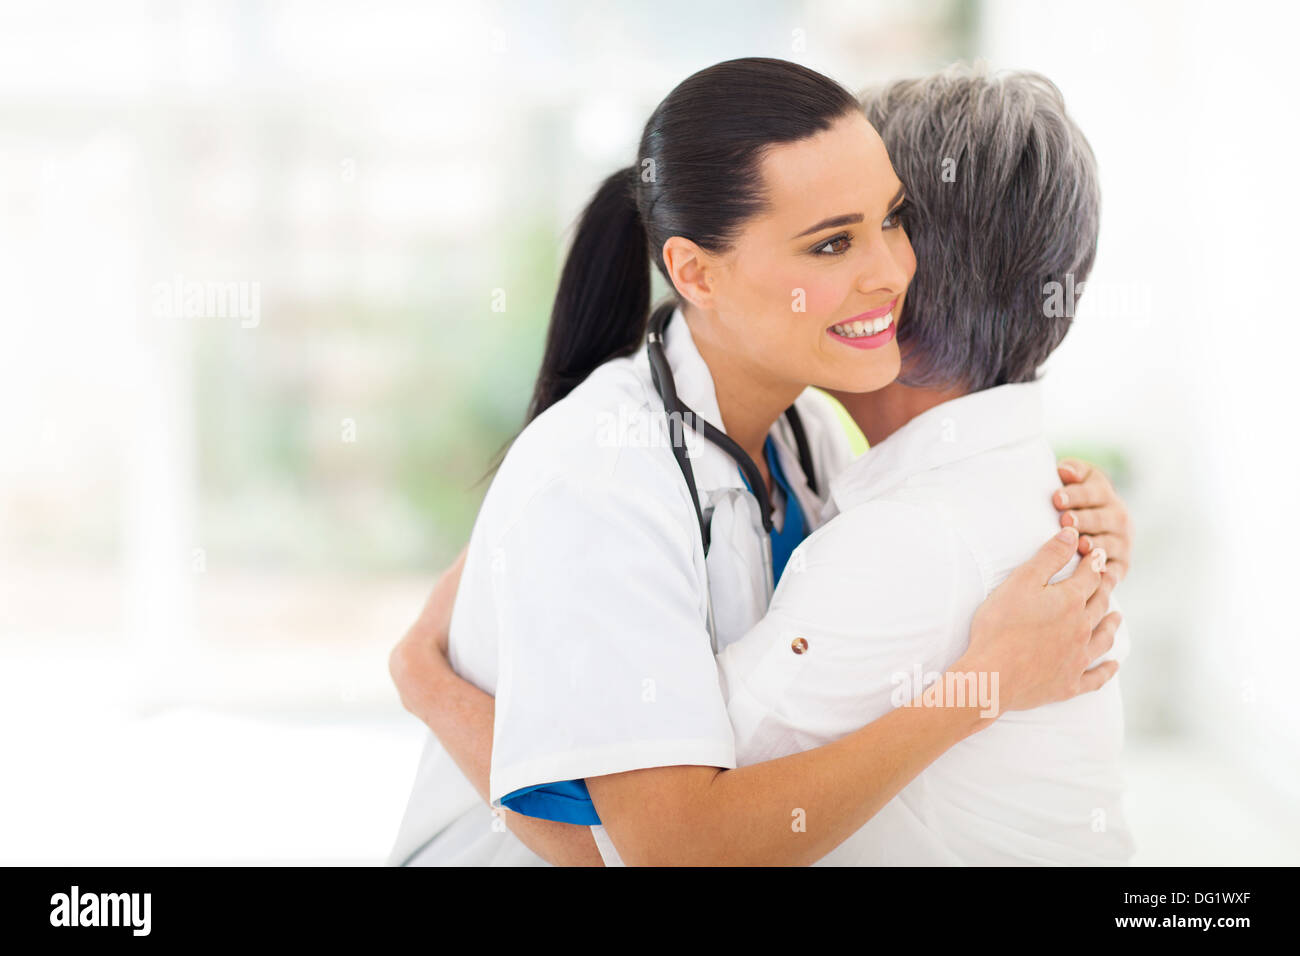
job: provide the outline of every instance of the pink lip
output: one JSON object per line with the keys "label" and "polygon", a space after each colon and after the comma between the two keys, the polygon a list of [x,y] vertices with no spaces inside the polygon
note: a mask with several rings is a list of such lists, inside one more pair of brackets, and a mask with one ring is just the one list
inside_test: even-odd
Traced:
{"label": "pink lip", "polygon": [[[829,328],[825,331],[834,339],[853,348],[864,349],[872,349],[882,347],[894,339],[897,322],[896,318],[886,329],[873,335],[849,338],[840,335]],[[897,299],[882,307],[860,314],[839,324],[845,324],[849,322],[870,320],[884,316],[894,309]]]}
{"label": "pink lip", "polygon": [[837,341],[854,348],[863,349],[872,349],[882,347],[895,338],[896,322],[891,322],[887,328],[873,335],[849,338],[840,335],[832,330],[828,329],[827,334]]}
{"label": "pink lip", "polygon": [[884,306],[855,316],[847,320],[834,324],[847,324],[848,322],[861,321],[882,317],[892,311],[896,304],[897,298]]}

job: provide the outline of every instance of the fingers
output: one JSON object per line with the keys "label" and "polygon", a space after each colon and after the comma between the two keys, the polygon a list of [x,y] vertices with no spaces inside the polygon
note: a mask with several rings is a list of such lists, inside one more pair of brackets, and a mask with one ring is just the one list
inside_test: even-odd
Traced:
{"label": "fingers", "polygon": [[1122,579],[1131,565],[1133,530],[1129,512],[1102,471],[1077,460],[1065,459],[1058,467],[1063,479],[1068,475],[1081,476],[1081,480],[1067,485],[1053,495],[1054,505],[1061,511],[1060,524],[1065,527],[1075,527],[1080,533],[1079,554],[1086,555],[1102,549],[1106,550],[1108,565],[1113,565],[1117,578]]}
{"label": "fingers", "polygon": [[1060,516],[1060,525],[1074,527],[1082,534],[1119,533],[1123,528],[1126,518],[1126,512],[1117,504],[1112,496],[1108,503],[1098,507],[1065,510]]}
{"label": "fingers", "polygon": [[1101,581],[1096,591],[1088,598],[1085,608],[1089,628],[1093,629],[1097,628],[1109,609],[1109,598],[1118,580],[1108,568],[1101,576]]}
{"label": "fingers", "polygon": [[[1081,466],[1081,471],[1075,472],[1081,476],[1074,482],[1067,482],[1065,487],[1054,493],[1053,502],[1060,511],[1069,508],[1079,509],[1095,507],[1111,503],[1114,496],[1109,480],[1101,471],[1090,466]],[[1071,473],[1067,470],[1062,473]]]}
{"label": "fingers", "polygon": [[[1073,528],[1064,528],[1050,540],[1031,558],[1019,570],[1030,575],[1035,582],[1043,586],[1047,585],[1052,577],[1064,568],[1076,551],[1078,540],[1078,531]],[[1095,585],[1088,591],[1089,595],[1095,589]]]}
{"label": "fingers", "polygon": [[1092,692],[1098,689],[1115,676],[1119,669],[1118,661],[1106,661],[1087,671],[1083,674],[1080,683],[1080,693]]}
{"label": "fingers", "polygon": [[1106,565],[1106,556],[1104,550],[1098,549],[1089,556],[1082,559],[1070,577],[1056,586],[1070,588],[1079,600],[1086,603],[1097,591],[1101,586]]}
{"label": "fingers", "polygon": [[1107,591],[1108,596],[1123,579],[1126,573],[1126,567],[1119,565],[1115,562],[1112,562],[1108,555],[1105,570],[1103,573],[1103,586]]}
{"label": "fingers", "polygon": [[1086,462],[1073,458],[1063,458],[1058,463],[1058,474],[1064,484],[1069,484],[1082,481],[1088,477],[1092,470],[1092,466]]}
{"label": "fingers", "polygon": [[1087,645],[1088,661],[1095,660],[1109,651],[1113,647],[1118,628],[1122,622],[1122,615],[1118,612],[1112,612],[1105,615],[1094,629]]}
{"label": "fingers", "polygon": [[1081,534],[1079,544],[1079,554],[1084,555],[1101,548],[1106,551],[1108,564],[1117,560],[1126,560],[1126,554],[1128,545],[1126,539],[1116,535],[1103,533],[1104,534]]}
{"label": "fingers", "polygon": [[1082,555],[1087,555],[1099,549],[1105,550],[1107,574],[1114,570],[1118,580],[1122,580],[1126,575],[1131,563],[1129,556],[1129,539],[1107,534],[1102,535],[1081,535],[1078,551]]}
{"label": "fingers", "polygon": [[1087,527],[1079,527],[1080,522],[1086,525],[1091,523],[1077,521],[1073,512],[1065,512],[1060,517],[1061,527],[1073,527],[1080,532],[1079,549],[1080,555],[1085,555],[1098,548],[1104,548],[1107,552],[1108,560],[1119,560],[1128,563],[1131,539],[1128,534],[1108,528],[1091,529]]}
{"label": "fingers", "polygon": [[1124,580],[1130,568],[1130,562],[1112,559],[1108,552],[1107,554],[1104,577],[1111,579],[1111,588]]}

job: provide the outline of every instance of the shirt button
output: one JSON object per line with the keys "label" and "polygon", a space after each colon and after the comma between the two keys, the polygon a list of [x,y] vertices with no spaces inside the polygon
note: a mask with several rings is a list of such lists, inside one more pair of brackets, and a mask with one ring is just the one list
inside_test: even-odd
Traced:
{"label": "shirt button", "polygon": [[796,654],[803,654],[808,648],[808,641],[802,637],[796,637],[791,644],[792,651]]}

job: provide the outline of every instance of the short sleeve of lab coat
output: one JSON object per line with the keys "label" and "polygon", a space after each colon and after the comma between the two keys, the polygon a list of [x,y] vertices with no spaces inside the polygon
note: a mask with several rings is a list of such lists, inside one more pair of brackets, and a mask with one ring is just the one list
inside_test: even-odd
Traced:
{"label": "short sleeve of lab coat", "polygon": [[490,790],[492,801],[525,787],[657,766],[692,765],[735,767],[734,742],[709,641],[698,529],[681,477],[631,448],[622,452],[616,465],[595,476],[561,475],[542,486],[496,543],[490,561],[500,646]]}

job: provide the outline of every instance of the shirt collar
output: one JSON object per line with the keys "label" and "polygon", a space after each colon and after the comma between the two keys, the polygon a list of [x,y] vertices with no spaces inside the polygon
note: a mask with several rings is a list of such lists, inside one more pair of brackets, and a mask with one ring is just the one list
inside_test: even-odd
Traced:
{"label": "shirt collar", "polygon": [[[673,376],[679,400],[698,416],[725,432],[711,371],[696,347],[690,328],[679,306],[664,326],[664,351]],[[709,488],[744,487],[739,468],[730,456],[696,432],[687,443],[691,451],[690,458],[698,486],[702,491]],[[649,360],[639,355],[638,360],[643,363]]]}
{"label": "shirt collar", "polygon": [[918,473],[944,466],[1042,433],[1044,422],[1040,384],[1032,382],[999,386],[952,399],[922,413],[862,455],[831,481],[831,498],[839,511],[885,494]]}
{"label": "shirt collar", "polygon": [[[679,305],[671,315],[664,328],[664,351],[675,382],[678,398],[697,415],[726,433],[717,399],[715,386],[710,369],[695,345],[690,328]],[[746,488],[747,484],[737,463],[726,452],[696,433],[688,444],[693,450],[690,456],[698,487],[702,490],[714,488]],[[807,489],[795,450],[788,446],[782,436],[780,428],[774,428],[771,433],[777,455],[787,476],[797,474],[801,476],[803,491],[809,498],[809,502],[800,505],[806,515],[818,515],[825,501]],[[644,344],[635,359],[643,368],[649,363]]]}
{"label": "shirt collar", "polygon": [[725,433],[725,428],[717,401],[715,387],[710,370],[695,345],[691,331],[679,306],[673,313],[665,327],[665,354],[673,374],[679,399],[697,414]]}

